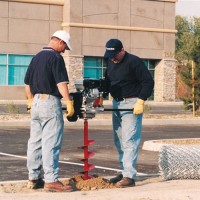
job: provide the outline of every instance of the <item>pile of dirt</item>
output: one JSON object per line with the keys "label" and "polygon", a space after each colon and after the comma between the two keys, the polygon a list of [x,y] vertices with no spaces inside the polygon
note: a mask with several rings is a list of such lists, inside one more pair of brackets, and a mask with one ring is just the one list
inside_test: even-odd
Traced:
{"label": "pile of dirt", "polygon": [[115,184],[109,183],[109,180],[102,177],[98,177],[98,176],[91,178],[87,180],[83,180],[85,179],[81,176],[75,176],[66,181],[63,181],[63,184],[66,185],[70,185],[72,186],[74,190],[78,190],[85,191],[101,189],[116,188]]}
{"label": "pile of dirt", "polygon": [[[87,180],[83,180],[85,179],[81,176],[75,176],[69,179],[62,179],[61,182],[65,185],[70,185],[72,186],[74,191],[85,191],[103,189],[116,188],[115,184],[109,183],[109,180],[102,177],[95,176]],[[33,190],[27,188],[27,182],[16,182],[18,183],[12,182],[14,183],[8,183],[0,184],[0,193],[16,193],[23,192],[27,193],[34,192],[42,192],[45,190],[41,189]]]}

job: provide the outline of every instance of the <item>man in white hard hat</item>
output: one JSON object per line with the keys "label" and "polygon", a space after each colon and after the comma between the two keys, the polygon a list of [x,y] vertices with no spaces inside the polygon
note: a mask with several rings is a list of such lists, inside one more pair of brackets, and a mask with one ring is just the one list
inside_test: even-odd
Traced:
{"label": "man in white hard hat", "polygon": [[54,38],[57,38],[61,40],[66,44],[68,44],[66,46],[66,50],[72,50],[71,46],[70,45],[70,36],[68,32],[67,31],[60,30],[56,31],[52,36],[52,40]]}
{"label": "man in white hard hat", "polygon": [[[72,186],[64,186],[58,179],[59,168],[58,163],[62,143],[64,123],[62,111],[61,98],[65,98],[67,110],[66,116],[69,117],[74,114],[73,100],[70,100],[68,85],[69,81],[68,75],[63,57],[59,54],[65,52],[65,50],[71,50],[70,41],[70,36],[68,32],[60,29],[53,34],[47,47],[43,48],[38,54],[33,57],[29,66],[24,80],[26,93],[28,98],[28,111],[31,112],[31,120],[30,137],[28,142],[27,157],[27,166],[29,173],[29,179],[27,187],[31,189],[43,188],[48,191],[61,192],[72,191]],[[42,175],[42,167],[44,172],[44,182]]]}

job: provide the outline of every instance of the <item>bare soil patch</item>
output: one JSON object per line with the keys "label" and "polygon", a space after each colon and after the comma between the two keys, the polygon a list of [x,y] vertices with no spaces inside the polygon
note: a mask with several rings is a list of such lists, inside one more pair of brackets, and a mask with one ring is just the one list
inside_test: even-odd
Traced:
{"label": "bare soil patch", "polygon": [[[62,179],[61,182],[65,185],[70,185],[73,187],[74,191],[87,191],[103,189],[109,189],[116,188],[115,184],[109,183],[109,179],[108,179],[101,177],[97,177],[91,178],[87,180],[84,180],[82,176],[75,176],[69,179]],[[27,186],[27,182],[25,181],[26,182],[20,181],[22,182],[9,182],[1,183],[0,186],[0,193],[27,193],[40,192],[44,192],[44,189],[28,189]],[[136,185],[144,185],[148,183],[160,182],[161,180],[162,182],[161,177],[157,177],[155,178],[151,178],[143,179],[136,181]]]}

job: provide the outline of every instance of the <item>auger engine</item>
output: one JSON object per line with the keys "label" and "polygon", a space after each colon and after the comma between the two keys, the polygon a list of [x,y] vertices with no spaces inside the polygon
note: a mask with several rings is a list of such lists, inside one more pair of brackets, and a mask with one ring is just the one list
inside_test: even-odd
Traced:
{"label": "auger engine", "polygon": [[96,112],[99,112],[104,110],[104,108],[98,106],[98,103],[100,99],[106,91],[106,83],[104,79],[81,79],[75,81],[75,86],[77,91],[74,93],[70,93],[70,97],[74,100],[74,106],[75,112],[73,116],[71,117],[67,117],[68,121],[77,121],[78,118],[86,118],[90,119],[95,117]]}

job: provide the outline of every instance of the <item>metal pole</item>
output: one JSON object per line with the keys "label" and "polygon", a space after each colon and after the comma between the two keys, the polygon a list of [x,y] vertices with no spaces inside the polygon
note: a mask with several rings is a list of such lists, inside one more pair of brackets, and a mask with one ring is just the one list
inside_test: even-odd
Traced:
{"label": "metal pole", "polygon": [[195,98],[194,91],[195,93],[194,84],[194,71],[195,65],[193,60],[192,62],[192,101],[193,113],[193,117],[195,117]]}

